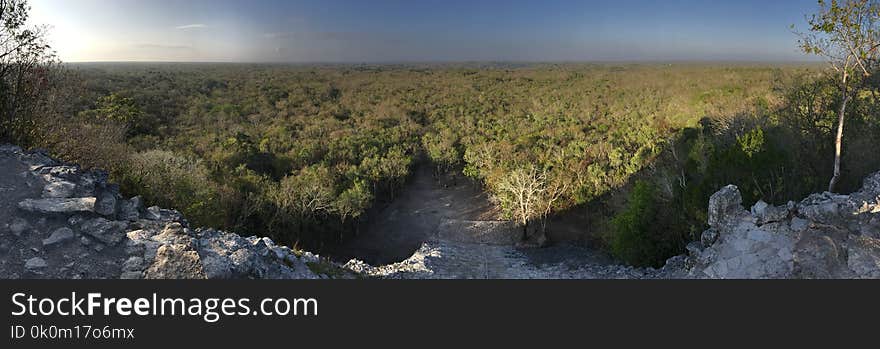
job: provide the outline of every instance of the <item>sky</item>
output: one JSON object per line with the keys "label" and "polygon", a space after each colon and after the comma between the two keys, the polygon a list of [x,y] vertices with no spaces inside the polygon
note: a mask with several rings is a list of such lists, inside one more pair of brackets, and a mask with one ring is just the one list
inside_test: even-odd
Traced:
{"label": "sky", "polygon": [[797,51],[796,37],[788,26],[805,27],[805,16],[818,8],[815,0],[664,1],[486,0],[207,0],[182,1],[160,0],[31,0],[31,24],[48,25],[50,43],[62,60],[68,62],[121,61],[276,62],[358,62],[563,61],[803,61],[810,58]]}

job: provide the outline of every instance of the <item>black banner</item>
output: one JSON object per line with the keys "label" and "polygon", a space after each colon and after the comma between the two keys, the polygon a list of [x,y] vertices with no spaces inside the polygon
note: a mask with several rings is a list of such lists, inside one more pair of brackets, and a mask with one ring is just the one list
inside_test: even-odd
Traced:
{"label": "black banner", "polygon": [[478,339],[497,344],[545,343],[562,339],[586,343],[609,339],[614,344],[654,344],[659,338],[683,343],[705,337],[746,344],[755,336],[774,335],[791,340],[845,333],[834,342],[874,333],[878,327],[875,320],[857,320],[866,314],[872,319],[880,312],[880,281],[565,281],[561,280],[519,281],[506,280],[462,281],[325,280],[321,281],[169,281],[2,280],[4,348],[101,346],[124,347],[247,345],[313,345],[446,344],[468,347]]}

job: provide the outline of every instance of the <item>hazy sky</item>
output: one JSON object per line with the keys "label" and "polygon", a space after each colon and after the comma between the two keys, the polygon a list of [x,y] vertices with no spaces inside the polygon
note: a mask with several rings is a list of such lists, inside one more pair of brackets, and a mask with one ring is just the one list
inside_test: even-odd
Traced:
{"label": "hazy sky", "polygon": [[52,44],[63,61],[262,61],[287,62],[496,61],[715,60],[805,60],[805,56],[797,52],[796,38],[789,30],[790,23],[803,27],[804,15],[815,10],[816,0],[665,1],[483,0],[263,0],[214,0],[182,1],[160,0],[32,0],[32,22],[50,25]]}

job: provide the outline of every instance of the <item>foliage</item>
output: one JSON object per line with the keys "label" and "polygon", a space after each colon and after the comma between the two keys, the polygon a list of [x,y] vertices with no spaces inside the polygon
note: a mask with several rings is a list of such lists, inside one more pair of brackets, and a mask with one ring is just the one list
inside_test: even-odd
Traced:
{"label": "foliage", "polygon": [[146,201],[165,207],[178,209],[191,216],[194,221],[218,225],[222,224],[226,212],[221,205],[220,190],[215,186],[210,185],[211,181],[209,172],[200,160],[180,156],[170,151],[156,150],[151,150],[143,152],[132,154],[118,179],[125,191],[143,193]]}
{"label": "foliage", "polygon": [[656,240],[653,234],[652,226],[656,217],[655,188],[646,182],[637,181],[631,193],[626,207],[613,218],[611,222],[613,229],[610,239],[610,251],[616,257],[630,264],[640,266],[656,266],[662,263],[664,255],[669,252],[662,251],[662,242]]}
{"label": "foliage", "polygon": [[833,192],[841,176],[841,157],[847,104],[854,96],[858,96],[861,90],[860,84],[877,69],[878,53],[880,46],[880,4],[873,0],[833,0],[829,3],[823,0],[819,0],[819,11],[809,19],[810,33],[801,33],[799,42],[804,52],[823,57],[833,69],[835,77],[841,91],[836,134],[833,172],[828,187],[828,192]]}
{"label": "foliage", "polygon": [[36,132],[35,119],[38,109],[53,81],[52,70],[56,63],[54,54],[45,40],[45,29],[41,27],[34,27],[27,25],[30,8],[26,0],[0,0],[0,140],[8,140],[23,144],[32,142]]}
{"label": "foliage", "polygon": [[80,118],[91,119],[101,122],[108,121],[118,123],[126,127],[130,136],[141,134],[150,133],[155,122],[146,118],[146,115],[135,102],[133,98],[125,97],[115,93],[111,93],[98,99],[94,109],[87,110],[80,113]]}
{"label": "foliage", "polygon": [[283,213],[303,218],[314,218],[332,212],[334,199],[336,195],[335,182],[328,168],[318,165],[304,168],[297,173],[283,178],[271,197]]}

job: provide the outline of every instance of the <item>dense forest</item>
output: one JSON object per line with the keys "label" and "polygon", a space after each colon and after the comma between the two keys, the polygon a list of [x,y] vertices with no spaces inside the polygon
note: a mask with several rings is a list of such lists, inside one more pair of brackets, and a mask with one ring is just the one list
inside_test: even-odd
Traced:
{"label": "dense forest", "polygon": [[[370,208],[393,199],[416,165],[465,174],[488,191],[507,218],[519,222],[527,235],[548,227],[547,217],[571,210],[602,210],[584,231],[619,258],[634,264],[654,265],[679,252],[704,229],[707,197],[723,184],[736,183],[743,188],[747,201],[781,202],[821,189],[827,176],[835,91],[813,66],[654,64],[630,65],[480,65],[320,66],[217,64],[79,64],[66,66],[62,86],[53,92],[54,107],[34,140],[66,159],[107,169],[128,194],[142,194],[149,203],[180,209],[197,224],[222,227],[244,233],[267,234],[288,243],[317,249],[356,233],[359,222],[369,218]],[[852,189],[863,174],[879,167],[878,159],[864,156],[879,125],[867,118],[849,129],[849,152],[860,161],[847,161],[844,189]],[[874,107],[873,95],[865,95],[850,108],[868,113]]]}
{"label": "dense forest", "polygon": [[[2,139],[30,147],[41,147],[66,160],[106,170],[128,195],[142,195],[147,203],[179,209],[196,225],[214,226],[246,234],[268,235],[282,242],[320,251],[353,235],[378,207],[394,199],[416,166],[431,166],[437,174],[458,173],[481,185],[506,218],[520,224],[525,238],[553,229],[549,218],[575,210],[591,210],[593,221],[585,223],[583,236],[629,264],[655,266],[679,252],[705,229],[707,197],[729,182],[739,185],[748,204],[761,200],[778,204],[825,188],[831,176],[837,118],[848,117],[838,192],[855,189],[861,177],[880,168],[880,152],[875,151],[880,128],[877,117],[879,83],[866,69],[856,91],[818,65],[773,64],[458,64],[338,65],[157,63],[151,64],[59,64],[46,52],[38,33],[19,30],[24,20],[4,18],[7,31],[17,32],[40,55],[4,56]],[[815,30],[835,29],[819,23]],[[804,49],[815,51],[807,40]]]}

